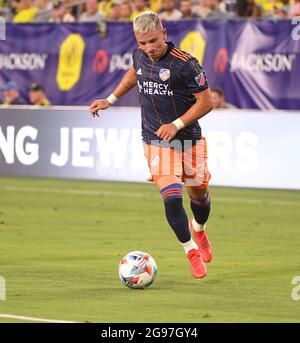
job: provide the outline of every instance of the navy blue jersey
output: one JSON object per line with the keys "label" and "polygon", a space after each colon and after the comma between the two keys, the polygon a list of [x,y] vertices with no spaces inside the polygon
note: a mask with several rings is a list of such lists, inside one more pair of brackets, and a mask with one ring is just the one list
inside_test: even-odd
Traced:
{"label": "navy blue jersey", "polygon": [[[154,133],[159,129],[161,125],[170,123],[185,113],[196,101],[194,94],[204,91],[208,88],[208,83],[204,71],[196,59],[187,53],[175,47],[172,42],[168,42],[168,49],[165,55],[158,61],[151,61],[147,54],[137,47],[133,54],[133,65],[136,72],[142,115],[142,136],[144,141],[149,144],[151,140],[156,140],[160,139]],[[173,139],[186,140],[191,140],[200,139],[201,135],[201,128],[197,121],[179,131]]]}

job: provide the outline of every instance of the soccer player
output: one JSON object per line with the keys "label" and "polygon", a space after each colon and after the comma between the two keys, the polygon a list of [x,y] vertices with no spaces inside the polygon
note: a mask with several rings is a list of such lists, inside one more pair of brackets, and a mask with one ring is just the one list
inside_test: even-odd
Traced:
{"label": "soccer player", "polygon": [[[145,153],[152,177],[152,181],[156,183],[164,203],[166,219],[183,247],[189,260],[192,274],[196,278],[203,278],[207,273],[207,268],[204,262],[210,262],[212,258],[212,249],[205,230],[210,211],[210,197],[208,187],[210,176],[207,167],[207,151],[205,139],[202,135],[198,120],[213,109],[211,96],[204,70],[195,58],[178,48],[171,42],[166,42],[167,33],[158,16],[152,12],[145,12],[134,19],[133,29],[139,47],[133,52],[133,65],[127,72],[112,93],[106,99],[96,100],[90,105],[90,111],[94,117],[99,117],[99,111],[109,107],[136,85],[138,85],[141,106],[142,124],[142,135]],[[189,223],[182,201],[182,182],[186,186],[190,199],[190,205],[194,216]]]}

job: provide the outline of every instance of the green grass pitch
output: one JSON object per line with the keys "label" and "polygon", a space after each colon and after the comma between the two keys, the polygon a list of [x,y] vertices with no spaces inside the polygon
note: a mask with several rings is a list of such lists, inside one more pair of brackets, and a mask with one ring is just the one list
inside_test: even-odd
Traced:
{"label": "green grass pitch", "polygon": [[[6,280],[6,300],[0,300],[0,313],[51,319],[85,322],[258,322],[300,322],[300,301],[292,300],[292,278],[300,274],[300,191],[290,191],[222,188],[211,187],[212,211],[208,226],[208,233],[214,249],[214,259],[208,266],[208,276],[201,280],[193,279],[190,273],[188,262],[164,216],[163,205],[155,185],[144,184],[98,182],[88,181],[0,178],[0,275]],[[152,254],[158,265],[158,275],[154,284],[147,290],[131,290],[122,285],[118,277],[118,264],[122,256],[133,250],[142,250]],[[190,218],[188,198],[185,192],[185,207]],[[0,322],[21,322],[17,320],[0,318]]]}

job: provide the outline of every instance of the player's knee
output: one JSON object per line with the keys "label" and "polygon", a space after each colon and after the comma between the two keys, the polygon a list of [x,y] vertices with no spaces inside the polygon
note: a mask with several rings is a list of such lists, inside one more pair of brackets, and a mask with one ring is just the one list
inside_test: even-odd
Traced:
{"label": "player's knee", "polygon": [[208,187],[199,187],[195,186],[197,187],[190,187],[188,188],[188,192],[190,199],[195,199],[200,200],[206,198],[209,192]]}
{"label": "player's knee", "polygon": [[158,176],[153,176],[153,180],[156,184],[159,189],[160,190],[167,187],[168,186],[174,184],[181,184],[181,178],[177,176],[173,175],[159,175],[161,176],[156,175]]}

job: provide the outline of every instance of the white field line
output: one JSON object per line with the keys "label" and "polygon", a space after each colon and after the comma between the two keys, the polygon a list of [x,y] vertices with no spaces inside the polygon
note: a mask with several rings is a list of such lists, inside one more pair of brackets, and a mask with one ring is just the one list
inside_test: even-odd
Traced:
{"label": "white field line", "polygon": [[116,191],[99,191],[80,189],[48,188],[30,187],[26,187],[4,186],[0,186],[0,190],[3,189],[4,191],[21,192],[19,191],[27,192],[50,193],[65,194],[76,195],[99,196],[121,196],[128,197],[126,196],[133,197],[141,197],[145,196],[145,194],[140,192],[129,192],[131,193]]}
{"label": "white field line", "polygon": [[[6,185],[0,187],[0,191],[22,192],[39,193],[44,193],[65,194],[76,195],[99,196],[109,196],[132,197],[145,197],[145,193],[139,192],[105,191],[99,191],[82,189],[58,188],[31,187],[21,187]],[[299,206],[299,201],[283,201],[267,198],[262,200],[252,199],[247,199],[239,197],[219,197],[217,196],[213,198],[213,202],[230,203],[238,203],[259,205],[266,204],[278,205],[289,206]]]}
{"label": "white field line", "polygon": [[32,317],[23,316],[8,314],[0,314],[0,318],[11,319],[21,320],[28,321],[32,321],[50,323],[80,323],[78,322],[71,321],[57,320],[47,319]]}

